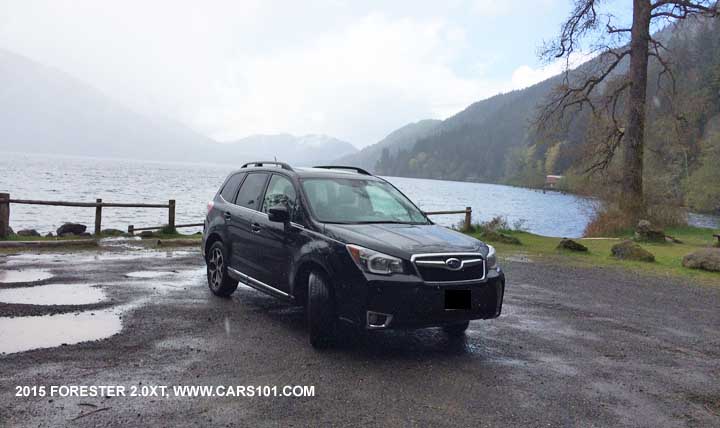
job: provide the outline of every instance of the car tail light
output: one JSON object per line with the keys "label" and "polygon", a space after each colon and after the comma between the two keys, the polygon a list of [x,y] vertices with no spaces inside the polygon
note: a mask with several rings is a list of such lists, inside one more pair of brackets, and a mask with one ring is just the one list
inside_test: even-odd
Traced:
{"label": "car tail light", "polygon": [[209,214],[212,209],[213,209],[214,205],[214,201],[209,201],[207,205],[207,211]]}

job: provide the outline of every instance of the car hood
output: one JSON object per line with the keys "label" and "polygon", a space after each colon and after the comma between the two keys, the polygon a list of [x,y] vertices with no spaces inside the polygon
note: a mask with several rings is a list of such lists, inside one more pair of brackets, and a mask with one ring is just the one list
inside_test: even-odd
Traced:
{"label": "car hood", "polygon": [[412,254],[427,253],[474,252],[479,252],[486,256],[488,247],[480,241],[464,234],[438,225],[425,225],[391,224],[385,224],[355,224],[351,225],[339,224],[325,224],[325,233],[329,236],[340,241],[359,245],[398,257],[408,259]]}

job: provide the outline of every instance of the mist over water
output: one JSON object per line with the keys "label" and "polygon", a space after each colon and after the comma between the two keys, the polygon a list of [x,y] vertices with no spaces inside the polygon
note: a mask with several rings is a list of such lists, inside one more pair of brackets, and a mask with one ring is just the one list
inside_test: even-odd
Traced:
{"label": "mist over water", "polygon": [[[12,198],[62,201],[93,202],[100,197],[106,202],[165,203],[170,199],[176,199],[176,224],[203,222],[207,205],[228,173],[235,169],[232,165],[221,165],[72,157],[9,153],[0,153],[0,191],[9,192]],[[506,217],[511,225],[518,223],[531,232],[549,236],[580,237],[592,211],[592,201],[572,195],[490,184],[387,177],[424,211],[460,210],[468,206],[473,208],[473,222],[486,221],[497,215]],[[94,224],[94,208],[83,208],[12,204],[10,223],[15,230],[33,228],[44,234],[57,229],[62,223],[71,221],[86,224],[91,232]],[[115,228],[125,230],[130,223],[137,227],[167,224],[167,209],[103,208],[103,228]],[[689,218],[692,224],[709,227],[720,227],[719,217],[692,214]],[[431,217],[439,224],[452,225],[463,221],[463,214]],[[182,233],[196,232],[202,228],[185,228]]]}

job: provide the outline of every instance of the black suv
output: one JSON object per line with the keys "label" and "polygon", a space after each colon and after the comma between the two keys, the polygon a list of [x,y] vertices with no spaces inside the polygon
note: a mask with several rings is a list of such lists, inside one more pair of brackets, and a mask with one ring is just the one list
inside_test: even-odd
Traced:
{"label": "black suv", "polygon": [[315,347],[327,344],[337,335],[337,322],[342,321],[367,329],[443,327],[449,335],[463,335],[470,320],[496,318],[501,313],[505,278],[497,263],[494,248],[464,234],[433,224],[422,211],[390,183],[359,168],[334,166],[295,169],[282,162],[251,162],[229,175],[209,205],[204,227],[202,250],[206,262],[209,288],[218,296],[230,296],[240,282],[281,299],[306,305],[310,341]]}

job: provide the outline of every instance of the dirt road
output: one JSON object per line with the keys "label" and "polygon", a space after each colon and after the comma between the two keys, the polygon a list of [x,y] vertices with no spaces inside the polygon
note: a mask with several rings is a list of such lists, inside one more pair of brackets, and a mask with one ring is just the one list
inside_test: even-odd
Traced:
{"label": "dirt road", "polygon": [[[642,277],[607,269],[584,269],[523,262],[504,262],[508,283],[503,315],[498,320],[473,322],[464,340],[449,340],[438,328],[409,332],[385,332],[343,342],[338,348],[320,352],[308,346],[302,309],[291,307],[242,286],[230,300],[213,297],[205,286],[204,267],[198,251],[183,249],[174,251],[130,250],[11,256],[0,256],[0,271],[5,271],[0,290],[15,299],[34,295],[41,303],[56,284],[68,284],[102,293],[97,299],[76,306],[71,293],[62,306],[0,303],[0,345],[7,352],[0,356],[0,426],[359,426],[637,426],[658,427],[689,426],[720,427],[720,288]],[[42,397],[21,386],[117,385],[151,394],[152,387],[185,385],[228,386],[314,386],[314,397],[202,397],[158,396]],[[55,327],[79,319],[80,334],[94,339],[120,331],[107,339],[14,353],[12,347],[70,343],[84,339],[51,332]],[[45,277],[33,283],[16,282],[39,273],[29,268],[42,270]]]}

